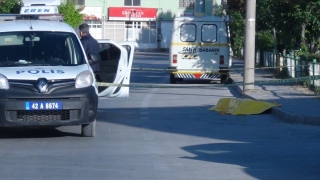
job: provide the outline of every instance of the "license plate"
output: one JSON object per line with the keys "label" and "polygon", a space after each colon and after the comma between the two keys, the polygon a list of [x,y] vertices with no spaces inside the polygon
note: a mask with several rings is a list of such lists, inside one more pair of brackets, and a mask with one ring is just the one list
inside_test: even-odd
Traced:
{"label": "license plate", "polygon": [[62,102],[26,102],[25,105],[25,109],[28,110],[58,110],[62,109]]}

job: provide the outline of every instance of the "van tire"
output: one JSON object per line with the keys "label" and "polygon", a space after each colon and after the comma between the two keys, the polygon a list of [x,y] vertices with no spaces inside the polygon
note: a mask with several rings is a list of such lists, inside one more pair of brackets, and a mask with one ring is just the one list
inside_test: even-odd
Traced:
{"label": "van tire", "polygon": [[172,84],[176,84],[176,77],[175,79],[174,74],[170,74],[170,83]]}
{"label": "van tire", "polygon": [[84,137],[94,137],[96,134],[96,120],[95,120],[89,124],[85,124],[81,125],[81,135]]}
{"label": "van tire", "polygon": [[228,75],[223,75],[222,74],[220,83],[223,84],[228,84],[229,83],[229,79]]}

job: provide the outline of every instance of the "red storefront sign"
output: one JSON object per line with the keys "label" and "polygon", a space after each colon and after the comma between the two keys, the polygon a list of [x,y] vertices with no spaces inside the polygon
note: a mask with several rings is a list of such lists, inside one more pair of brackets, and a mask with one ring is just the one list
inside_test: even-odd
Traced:
{"label": "red storefront sign", "polygon": [[157,12],[157,8],[144,8],[126,7],[109,7],[109,20],[117,20],[136,21],[155,21],[156,19]]}

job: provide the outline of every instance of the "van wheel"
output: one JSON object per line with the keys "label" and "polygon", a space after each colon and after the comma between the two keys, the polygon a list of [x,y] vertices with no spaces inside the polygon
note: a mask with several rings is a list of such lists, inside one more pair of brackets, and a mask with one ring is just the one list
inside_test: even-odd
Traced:
{"label": "van wheel", "polygon": [[81,135],[84,137],[94,137],[96,134],[96,120],[95,120],[89,124],[85,124],[81,125]]}
{"label": "van wheel", "polygon": [[176,77],[175,79],[174,74],[170,74],[170,83],[172,84],[176,84]]}
{"label": "van wheel", "polygon": [[222,75],[220,83],[223,84],[228,84],[229,83],[229,79],[228,75]]}

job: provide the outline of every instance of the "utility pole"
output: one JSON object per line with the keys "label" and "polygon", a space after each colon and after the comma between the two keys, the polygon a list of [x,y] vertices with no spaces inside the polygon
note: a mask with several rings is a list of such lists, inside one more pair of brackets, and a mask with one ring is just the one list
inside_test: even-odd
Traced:
{"label": "utility pole", "polygon": [[225,18],[226,16],[227,2],[227,0],[221,0],[222,12],[222,17]]}
{"label": "utility pole", "polygon": [[215,16],[216,10],[216,0],[212,0],[212,16]]}
{"label": "utility pole", "polygon": [[105,12],[105,0],[103,0],[103,4],[102,9],[103,7],[102,12],[102,35],[101,39],[105,39],[105,17],[106,19]]}
{"label": "utility pole", "polygon": [[256,0],[247,0],[246,9],[246,13],[245,34],[245,52],[244,76],[244,80],[243,91],[250,90],[254,89],[254,71],[255,63],[254,65],[255,57],[255,28],[256,8]]}

